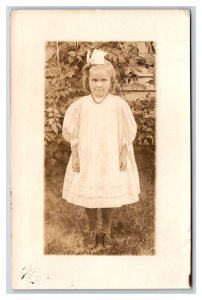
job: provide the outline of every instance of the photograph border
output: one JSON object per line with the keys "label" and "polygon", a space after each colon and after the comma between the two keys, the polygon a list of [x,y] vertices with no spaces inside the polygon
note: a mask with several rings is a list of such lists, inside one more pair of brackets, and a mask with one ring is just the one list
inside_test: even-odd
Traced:
{"label": "photograph border", "polygon": [[[75,10],[73,9],[79,10],[83,9],[85,10],[94,9],[111,10],[109,9],[118,10],[126,9],[139,10],[157,10],[188,9],[191,11],[191,76],[192,80],[191,89],[192,123],[192,139],[191,137],[192,146],[192,288],[187,290],[181,289],[151,289],[143,290],[145,289],[137,290],[138,289],[130,290],[117,290],[109,289],[111,290],[96,289],[96,293],[106,293],[106,291],[111,294],[117,291],[121,294],[129,293],[140,294],[144,293],[149,294],[164,293],[175,294],[188,293],[193,293],[196,291],[195,280],[195,258],[194,254],[195,242],[195,222],[193,222],[195,218],[195,200],[193,190],[193,181],[194,177],[193,172],[193,167],[195,166],[195,162],[193,160],[193,155],[195,136],[193,133],[194,126],[193,121],[195,118],[195,99],[196,99],[194,87],[192,82],[195,82],[194,73],[196,66],[196,62],[194,52],[194,47],[196,42],[195,33],[196,28],[195,21],[196,7],[140,7],[107,7],[102,7],[98,6],[94,7],[78,7],[74,8],[70,7],[63,7],[63,8],[55,6],[53,7],[26,7],[22,8],[11,6],[13,7],[7,7],[7,53],[11,54],[10,53],[10,35],[9,30],[10,24],[9,20],[10,16],[10,12],[15,9],[16,10],[28,10],[26,9],[33,10],[53,10],[57,9],[62,10]],[[7,293],[22,294],[20,293],[26,294],[33,293],[37,294],[40,293],[44,294],[48,292],[51,294],[66,293],[70,294],[75,293],[81,292],[84,294],[95,293],[95,290],[70,290],[66,289],[48,290],[12,290],[10,284],[11,273],[9,272],[11,264],[9,252],[7,252]],[[8,249],[11,249],[10,240],[8,235],[10,231],[10,196],[7,200],[7,245]],[[9,103],[10,97],[10,84],[8,82],[7,84],[7,113],[10,109]],[[10,80],[10,76],[9,72],[10,68],[10,61],[7,55],[7,82]],[[9,193],[7,188],[7,198]],[[6,166],[10,168],[10,164]],[[7,139],[9,136],[7,133]]]}

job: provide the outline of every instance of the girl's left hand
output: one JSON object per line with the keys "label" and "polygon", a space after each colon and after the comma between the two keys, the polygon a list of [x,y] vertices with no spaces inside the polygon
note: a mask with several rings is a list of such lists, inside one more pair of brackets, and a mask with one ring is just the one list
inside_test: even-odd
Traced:
{"label": "girl's left hand", "polygon": [[120,171],[125,171],[127,167],[127,163],[126,154],[125,153],[121,153],[120,156]]}

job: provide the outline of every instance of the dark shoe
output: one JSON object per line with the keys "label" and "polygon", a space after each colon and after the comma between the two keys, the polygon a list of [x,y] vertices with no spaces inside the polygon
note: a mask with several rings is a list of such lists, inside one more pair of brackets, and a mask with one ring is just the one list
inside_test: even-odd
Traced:
{"label": "dark shoe", "polygon": [[105,248],[112,247],[113,242],[112,241],[111,235],[108,233],[103,233],[102,242],[103,247]]}
{"label": "dark shoe", "polygon": [[91,248],[95,247],[95,243],[96,233],[93,231],[88,231],[90,232],[85,232],[84,235],[84,240],[83,238],[84,242],[84,246],[87,247]]}
{"label": "dark shoe", "polygon": [[95,239],[95,247],[102,247],[103,245],[103,234],[105,233],[97,233]]}
{"label": "dark shoe", "polygon": [[96,234],[95,243],[95,247],[102,247],[107,248],[112,246],[112,240],[110,234],[105,232],[101,232],[101,233]]}

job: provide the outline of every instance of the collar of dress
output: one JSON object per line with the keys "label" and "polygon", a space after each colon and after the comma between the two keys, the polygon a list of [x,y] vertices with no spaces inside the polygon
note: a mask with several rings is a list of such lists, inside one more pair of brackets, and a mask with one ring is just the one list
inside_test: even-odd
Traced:
{"label": "collar of dress", "polygon": [[98,101],[94,98],[92,94],[91,95],[91,96],[93,100],[96,104],[100,104],[101,103],[106,99],[109,94],[108,94],[99,101]]}

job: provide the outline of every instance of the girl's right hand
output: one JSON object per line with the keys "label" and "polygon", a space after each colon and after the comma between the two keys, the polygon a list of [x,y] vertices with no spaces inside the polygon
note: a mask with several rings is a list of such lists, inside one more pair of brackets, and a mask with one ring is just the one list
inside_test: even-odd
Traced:
{"label": "girl's right hand", "polygon": [[73,156],[72,159],[72,167],[74,172],[80,172],[80,164],[78,156],[73,157],[75,156]]}

